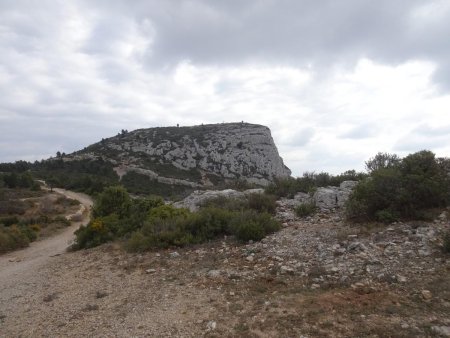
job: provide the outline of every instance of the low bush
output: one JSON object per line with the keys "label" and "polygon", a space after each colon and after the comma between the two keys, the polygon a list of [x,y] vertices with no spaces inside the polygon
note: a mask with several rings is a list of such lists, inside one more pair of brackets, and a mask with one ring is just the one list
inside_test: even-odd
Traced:
{"label": "low bush", "polygon": [[95,201],[93,208],[93,217],[100,217],[109,215],[113,213],[117,214],[120,217],[125,217],[129,215],[129,211],[131,204],[131,199],[127,191],[123,187],[117,186],[113,186],[105,189],[100,193]]}
{"label": "low bush", "polygon": [[0,201],[0,215],[12,215],[16,214],[21,215],[25,213],[27,209],[27,205],[24,201],[16,200],[7,200],[5,201]]}
{"label": "low bush", "polygon": [[282,197],[293,198],[298,192],[309,193],[315,191],[318,187],[331,186],[339,186],[344,181],[350,180],[359,181],[367,177],[367,174],[363,173],[359,173],[353,170],[349,170],[339,175],[334,175],[324,172],[319,173],[311,172],[307,172],[303,173],[302,177],[292,178],[292,177],[276,180],[265,189],[266,193],[274,195],[277,197]]}
{"label": "low bush", "polygon": [[116,214],[112,214],[104,217],[96,218],[90,222],[86,226],[82,226],[77,230],[75,231],[76,239],[75,244],[71,247],[74,249],[89,248],[94,247],[112,240],[115,238],[119,228],[120,228],[120,222]]}
{"label": "low bush", "polygon": [[238,198],[230,197],[220,196],[218,197],[206,200],[202,203],[201,208],[208,208],[210,207],[215,208],[219,208],[231,211],[241,211],[248,208],[248,203],[246,199],[244,198]]}
{"label": "low bush", "polygon": [[242,211],[250,209],[260,212],[266,212],[271,214],[275,214],[276,208],[276,198],[274,195],[258,193],[253,193],[241,198],[226,197],[222,196],[207,200],[202,204],[201,208],[209,207],[213,207],[227,210],[232,211]]}
{"label": "low bush", "polygon": [[239,241],[259,240],[267,235],[280,229],[280,223],[272,218],[269,213],[259,213],[253,210],[241,211],[232,211],[214,207],[206,207],[195,213],[185,212],[181,212],[177,215],[171,217],[159,218],[154,218],[150,221],[145,223],[141,229],[133,233],[125,245],[126,249],[130,251],[143,251],[152,249],[201,243],[218,238],[225,235],[234,235]]}
{"label": "low bush", "polygon": [[5,217],[1,217],[0,220],[0,224],[2,224],[7,227],[12,225],[14,224],[18,224],[19,222],[19,220],[17,216],[9,216]]}
{"label": "low bush", "polygon": [[315,213],[317,209],[315,204],[311,202],[309,203],[303,203],[297,206],[294,211],[295,211],[295,214],[299,217],[306,217],[311,215]]}
{"label": "low bush", "polygon": [[13,225],[8,227],[0,226],[0,253],[3,253],[21,248],[27,247],[32,238],[35,237],[35,233],[30,228],[16,225]]}
{"label": "low bush", "polygon": [[388,224],[396,221],[399,219],[399,215],[397,212],[387,209],[382,209],[384,210],[380,210],[375,213],[375,217],[377,221]]}
{"label": "low bush", "polygon": [[230,222],[231,232],[235,235],[237,239],[243,242],[246,242],[250,240],[259,241],[267,235],[278,231],[281,227],[280,223],[271,217],[271,215],[267,213],[260,213],[253,211],[246,211],[246,212],[234,215],[234,218]]}
{"label": "low bush", "polygon": [[276,196],[268,194],[255,193],[247,195],[248,207],[251,209],[262,213],[265,212],[271,214],[275,214],[276,208]]}
{"label": "low bush", "polygon": [[443,248],[444,252],[449,253],[450,253],[450,230],[444,234],[443,241]]}
{"label": "low bush", "polygon": [[368,162],[367,166],[371,173],[369,178],[359,182],[347,202],[346,211],[347,218],[356,222],[377,221],[388,223],[402,219],[414,219],[429,220],[433,218],[433,213],[429,210],[446,206],[450,201],[450,179],[446,166],[447,162],[443,159],[436,159],[434,154],[429,151],[421,151],[400,159],[394,155],[384,154],[379,154]]}
{"label": "low bush", "polygon": [[258,240],[280,228],[280,223],[272,218],[269,212],[275,212],[275,197],[268,195],[250,195],[245,199],[225,199],[221,198],[209,201],[197,212],[191,212],[186,209],[165,205],[161,198],[131,199],[123,188],[115,187],[109,187],[100,194],[94,204],[94,219],[87,225],[79,228],[76,232],[76,241],[73,248],[77,249],[93,247],[114,239],[121,238],[125,240],[125,248],[130,251],[142,251],[158,248],[165,248],[200,243],[218,238],[225,235],[235,235],[239,241]]}

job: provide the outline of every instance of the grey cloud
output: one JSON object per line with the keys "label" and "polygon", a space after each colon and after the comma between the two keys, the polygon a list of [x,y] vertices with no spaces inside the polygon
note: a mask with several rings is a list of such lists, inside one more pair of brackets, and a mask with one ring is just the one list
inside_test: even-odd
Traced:
{"label": "grey cloud", "polygon": [[354,140],[369,138],[375,136],[379,128],[376,126],[372,124],[362,124],[364,125],[359,125],[352,128],[346,132],[340,135],[341,138],[356,139]]}
{"label": "grey cloud", "polygon": [[[395,64],[410,60],[430,60],[438,65],[433,79],[443,85],[450,80],[450,46],[447,42],[450,25],[449,13],[443,10],[425,20],[414,16],[420,6],[440,3],[436,1],[406,0],[390,1],[348,0],[344,1],[270,0],[229,0],[225,1],[191,0],[137,0],[133,1],[117,0],[38,1],[6,0],[0,2],[0,134],[0,161],[44,156],[59,151],[71,152],[120,130],[156,126],[244,120],[269,125],[280,140],[280,148],[287,152],[306,145],[300,152],[312,149],[298,169],[340,171],[340,167],[351,168],[367,159],[349,154],[315,151],[316,136],[325,133],[333,140],[337,129],[344,123],[365,121],[364,114],[329,98],[326,91],[335,66],[352,66],[363,56],[380,63]],[[305,87],[288,85],[281,80],[266,80],[267,91],[258,92],[252,83],[246,88],[241,77],[219,76],[212,94],[189,94],[189,88],[174,82],[174,72],[180,61],[189,61],[195,66],[213,66],[209,70],[212,74],[223,65],[239,71],[247,66],[274,68],[287,65],[310,73],[312,78]],[[422,142],[437,133],[441,134],[436,143],[449,141],[444,130],[423,128],[397,143],[400,148],[410,147],[412,138]],[[357,139],[367,135],[363,125],[340,136]],[[294,123],[300,120],[315,130],[297,128]],[[295,115],[296,107],[303,113]],[[134,52],[137,40],[140,47]]]}
{"label": "grey cloud", "polygon": [[307,153],[301,159],[293,158],[289,156],[283,158],[285,163],[287,163],[290,169],[298,176],[305,172],[318,172],[325,171],[334,174],[338,174],[351,169],[362,171],[364,170],[364,162],[367,158],[367,155],[356,154],[350,150],[347,153],[337,152],[330,148],[325,148],[316,145],[312,145],[308,149]]}
{"label": "grey cloud", "polygon": [[294,147],[302,147],[308,144],[313,137],[315,133],[313,128],[298,128],[300,129],[295,128],[296,130],[290,136],[282,138],[281,144],[282,142],[282,144]]}
{"label": "grey cloud", "polygon": [[425,149],[429,150],[436,151],[447,146],[450,142],[450,125],[445,126],[433,127],[425,124],[419,126],[414,129],[408,134],[398,140],[394,146],[394,149],[398,151],[409,152],[414,152],[419,151]]}
{"label": "grey cloud", "polygon": [[304,65],[309,64],[316,65],[316,69],[338,62],[353,65],[360,57],[367,57],[387,63],[395,64],[414,59],[425,59],[435,62],[438,66],[435,78],[443,83],[449,81],[448,72],[450,46],[447,42],[450,26],[449,13],[439,18],[432,14],[428,20],[423,20],[415,14],[422,7],[440,3],[437,1],[425,2],[417,0],[390,1],[386,0],[373,2],[368,0],[326,1],[229,1],[223,2],[201,1],[160,2],[148,1],[135,3],[133,10],[138,20],[150,19],[155,29],[155,39],[147,58],[148,64],[156,66],[165,65],[187,59],[200,64],[226,64],[243,63],[251,61],[268,62],[281,62]]}

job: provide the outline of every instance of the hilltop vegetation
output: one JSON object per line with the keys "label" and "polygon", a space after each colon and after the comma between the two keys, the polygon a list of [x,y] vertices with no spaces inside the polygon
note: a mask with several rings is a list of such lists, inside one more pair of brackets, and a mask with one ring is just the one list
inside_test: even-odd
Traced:
{"label": "hilltop vegetation", "polygon": [[[28,246],[30,242],[34,241],[39,238],[44,238],[50,236],[60,229],[71,224],[64,216],[68,213],[75,212],[79,207],[79,202],[59,195],[46,193],[40,190],[20,187],[12,189],[4,187],[0,189],[0,253],[11,251]],[[33,188],[35,184],[31,184]]]}
{"label": "hilltop vegetation", "polygon": [[407,219],[432,220],[435,216],[432,210],[448,206],[450,202],[450,160],[446,158],[436,158],[434,153],[424,150],[407,156],[401,160],[397,155],[379,153],[367,162],[366,166],[370,176],[359,183],[356,187],[347,204],[346,210],[348,218],[357,222],[372,221],[390,222]]}
{"label": "hilltop vegetation", "polygon": [[123,187],[108,187],[96,199],[93,210],[93,219],[88,225],[79,229],[76,233],[77,238],[74,248],[76,249],[92,247],[116,239],[121,239],[125,241],[125,247],[131,251],[142,251],[152,249],[200,243],[218,238],[225,235],[233,235],[240,241],[259,240],[280,228],[280,224],[272,218],[269,212],[275,212],[275,199],[258,196],[249,196],[247,203],[230,203],[221,204],[212,202],[204,207],[198,212],[191,212],[186,209],[178,209],[170,205],[164,205],[162,198],[152,198],[132,199]]}

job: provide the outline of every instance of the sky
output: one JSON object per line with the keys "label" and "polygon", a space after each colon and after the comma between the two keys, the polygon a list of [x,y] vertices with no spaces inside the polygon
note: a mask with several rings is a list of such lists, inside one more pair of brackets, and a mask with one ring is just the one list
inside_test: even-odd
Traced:
{"label": "sky", "polygon": [[379,152],[395,153],[401,156],[424,149],[432,150],[439,156],[450,156],[450,0],[245,0],[165,0],[72,0],[1,0],[0,8],[0,162],[47,159],[58,151],[70,153],[125,129],[130,130],[149,127],[244,121],[269,126],[281,157],[296,177],[307,171],[338,173],[351,169],[364,170],[364,162]]}

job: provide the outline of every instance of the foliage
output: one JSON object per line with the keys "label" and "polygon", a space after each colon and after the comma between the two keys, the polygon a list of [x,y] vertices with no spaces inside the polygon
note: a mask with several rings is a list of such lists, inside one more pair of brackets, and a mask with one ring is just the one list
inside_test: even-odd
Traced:
{"label": "foliage", "polygon": [[93,247],[117,238],[122,238],[126,240],[126,248],[131,251],[138,251],[199,243],[215,239],[227,235],[234,235],[239,240],[245,241],[252,240],[258,240],[280,228],[279,222],[274,220],[267,211],[273,211],[275,200],[273,196],[264,195],[258,196],[249,195],[249,199],[245,199],[245,203],[232,199],[227,200],[221,205],[216,201],[207,206],[203,206],[198,212],[191,212],[186,209],[176,208],[171,205],[164,205],[162,198],[131,199],[124,187],[109,187],[99,194],[94,204],[93,213],[94,219],[87,225],[76,231],[76,241],[73,248],[77,249]]}
{"label": "foliage", "polygon": [[239,211],[232,211],[215,207],[202,208],[199,212],[191,213],[186,210],[177,214],[176,212],[171,212],[172,217],[154,218],[146,223],[140,230],[133,233],[126,244],[126,248],[130,251],[143,251],[158,248],[165,248],[173,246],[182,246],[190,244],[200,243],[227,235],[235,235],[237,239],[242,241],[255,240],[259,240],[268,234],[278,230],[281,225],[267,213],[259,213],[253,210]]}
{"label": "foliage", "polygon": [[208,199],[206,200],[202,203],[201,208],[206,208],[210,207],[215,208],[219,208],[231,211],[241,211],[249,207],[246,199],[242,198],[236,198],[221,196],[219,196],[214,198]]}
{"label": "foliage", "polygon": [[75,233],[76,237],[76,241],[72,248],[76,249],[85,248],[89,248],[94,247],[114,239],[115,238],[115,234],[118,230],[120,226],[120,222],[117,214],[113,214],[103,217],[96,218],[89,223],[89,224],[85,226],[81,226]]}
{"label": "foliage", "polygon": [[421,219],[428,218],[426,210],[446,206],[450,201],[450,179],[447,171],[443,165],[444,161],[438,161],[433,153],[429,151],[420,151],[397,161],[395,156],[390,155],[390,160],[376,161],[378,166],[371,173],[370,177],[362,181],[357,185],[349,199],[346,206],[347,217],[355,221],[363,221],[376,220],[382,222],[390,222],[401,219]]}
{"label": "foliage", "polygon": [[116,186],[106,188],[102,193],[101,192],[95,201],[93,208],[93,217],[95,218],[105,216],[112,214],[117,214],[121,218],[129,216],[129,214],[131,203],[131,199],[127,191],[122,187]]}
{"label": "foliage", "polygon": [[303,203],[299,205],[295,208],[295,214],[299,217],[304,217],[309,216],[315,213],[317,208],[316,209],[316,205],[314,203],[310,202],[311,203]]}
{"label": "foliage", "polygon": [[364,179],[367,175],[363,173],[359,173],[353,170],[349,170],[339,175],[334,175],[324,172],[319,173],[311,172],[305,172],[302,177],[292,178],[292,177],[276,180],[266,188],[265,192],[279,197],[293,198],[297,192],[309,193],[313,191],[318,187],[331,186],[339,186],[344,181],[350,180],[357,181]]}
{"label": "foliage", "polygon": [[122,177],[121,183],[131,193],[148,195],[148,194],[161,196],[165,198],[170,198],[174,200],[183,198],[190,194],[193,190],[193,188],[186,186],[181,185],[171,184],[162,183],[145,175],[134,172],[129,172]]}
{"label": "foliage", "polygon": [[83,192],[91,195],[99,193],[106,187],[118,184],[118,177],[114,171],[112,164],[101,159],[65,161],[61,158],[37,162],[30,164],[31,173],[36,177],[45,180],[50,187],[60,187],[71,190]]}
{"label": "foliage", "polygon": [[271,214],[275,214],[276,206],[276,197],[268,194],[253,193],[248,195],[244,198],[229,198],[222,196],[207,200],[203,203],[202,207],[213,207],[225,209],[231,211],[242,211],[247,209],[251,209],[260,212],[266,212]]}
{"label": "foliage", "polygon": [[396,154],[392,154],[379,152],[372,158],[365,162],[366,170],[370,173],[372,173],[378,170],[396,167],[401,161],[400,156],[399,158]]}
{"label": "foliage", "polygon": [[0,224],[2,224],[7,227],[8,227],[14,224],[18,224],[19,222],[19,220],[17,216],[7,216],[5,217],[0,217]]}
{"label": "foliage", "polygon": [[450,253],[450,230],[444,234],[443,241],[443,248],[444,252],[449,253]]}
{"label": "foliage", "polygon": [[275,214],[276,208],[276,198],[274,195],[257,193],[252,193],[247,196],[247,199],[248,207],[253,210],[263,213],[263,212],[271,214]]}
{"label": "foliage", "polygon": [[35,182],[30,172],[26,172],[22,173],[10,172],[12,173],[5,173],[0,175],[0,180],[3,186],[10,189],[19,188],[29,188],[36,191],[40,189],[39,183]]}
{"label": "foliage", "polygon": [[233,217],[230,222],[231,232],[235,235],[237,239],[241,241],[246,242],[250,240],[254,240],[259,241],[267,235],[274,232],[279,230],[281,226],[279,222],[272,218],[270,214],[263,212],[264,213],[259,213],[252,210],[249,210],[242,213],[236,214]]}
{"label": "foliage", "polygon": [[2,253],[10,251],[28,246],[30,241],[35,238],[35,234],[31,228],[26,227],[22,226],[14,225],[7,227],[0,225],[0,253]]}

